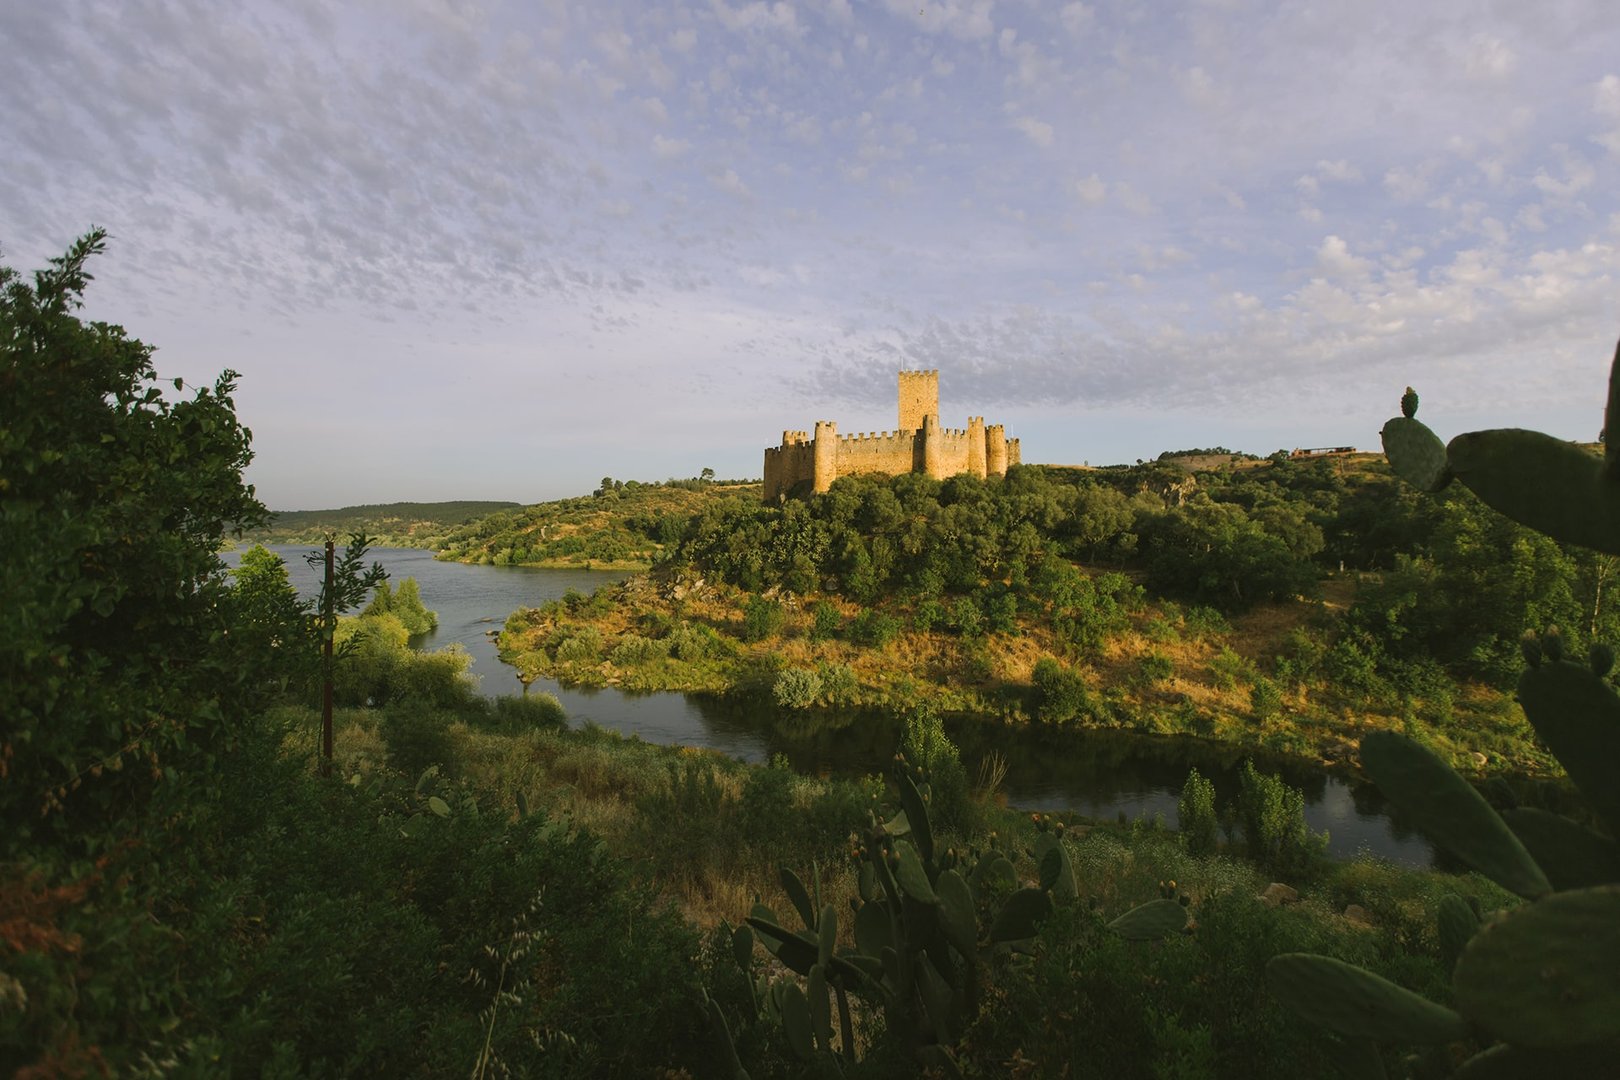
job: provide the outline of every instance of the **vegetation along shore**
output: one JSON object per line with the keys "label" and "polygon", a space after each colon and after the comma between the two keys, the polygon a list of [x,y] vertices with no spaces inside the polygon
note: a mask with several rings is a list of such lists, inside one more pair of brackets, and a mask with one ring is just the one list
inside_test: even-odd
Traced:
{"label": "vegetation along shore", "polygon": [[[411,581],[385,582],[356,534],[318,597],[299,599],[278,556],[255,546],[229,575],[215,553],[268,516],[241,478],[252,452],[229,371],[207,386],[158,377],[149,348],[113,326],[77,318],[99,230],[29,280],[0,269],[0,371],[18,422],[0,428],[0,546],[10,610],[0,651],[0,1072],[22,1076],[1055,1077],[1548,1076],[1613,1074],[1620,1031],[1620,855],[1611,578],[1615,458],[1523,431],[1471,433],[1445,445],[1415,418],[1415,394],[1384,430],[1391,468],[1371,457],[1190,472],[1169,461],[1109,471],[1012,467],[1001,480],[845,477],[822,496],[766,506],[754,491],[701,478],[660,488],[664,512],[618,483],[563,509],[508,510],[458,557],[533,555],[558,539],[629,534],[652,569],[618,586],[511,616],[501,647],[523,669],[578,681],[742,694],[778,710],[878,708],[902,713],[900,746],[881,774],[827,779],[570,726],[550,695],[483,699],[467,679],[468,654],[408,647],[435,620]],[[1333,759],[1347,757],[1455,860],[1456,872],[1402,870],[1367,857],[1332,862],[1304,823],[1304,794],[1251,764],[1226,800],[1192,771],[1171,822],[1014,813],[998,805],[995,768],[970,776],[940,719],[944,711],[982,712],[988,721],[1181,732]]]}

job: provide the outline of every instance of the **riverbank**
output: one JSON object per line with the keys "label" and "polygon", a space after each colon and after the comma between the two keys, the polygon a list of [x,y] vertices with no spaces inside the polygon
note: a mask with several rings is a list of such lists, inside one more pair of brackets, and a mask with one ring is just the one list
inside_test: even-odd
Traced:
{"label": "riverbank", "polygon": [[1354,762],[1355,747],[1368,731],[1392,729],[1418,735],[1468,774],[1522,776],[1560,776],[1510,696],[1480,685],[1435,686],[1426,696],[1366,694],[1334,681],[1325,668],[1333,606],[1348,604],[1355,580],[1329,581],[1324,600],[1268,604],[1229,619],[1209,610],[1150,601],[1122,575],[1102,575],[1112,612],[1106,628],[1089,647],[1076,648],[1035,613],[1014,612],[1001,628],[942,625],[923,604],[893,600],[868,608],[835,596],[753,595],[728,586],[642,575],[595,592],[512,613],[498,639],[500,658],[529,678],[545,677],[565,686],[712,694],[766,702],[782,710],[825,709],[904,711],[922,707],[989,718],[1001,724],[1195,736],[1240,748],[1340,766]]}

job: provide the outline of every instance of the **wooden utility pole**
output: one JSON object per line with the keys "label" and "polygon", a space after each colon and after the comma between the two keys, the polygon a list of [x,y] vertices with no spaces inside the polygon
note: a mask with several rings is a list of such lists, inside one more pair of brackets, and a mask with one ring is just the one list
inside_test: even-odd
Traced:
{"label": "wooden utility pole", "polygon": [[335,630],[333,616],[334,570],[334,540],[327,539],[325,545],[325,588],[323,594],[322,629],[323,633],[322,759],[320,766],[321,776],[331,775],[333,752],[333,675]]}

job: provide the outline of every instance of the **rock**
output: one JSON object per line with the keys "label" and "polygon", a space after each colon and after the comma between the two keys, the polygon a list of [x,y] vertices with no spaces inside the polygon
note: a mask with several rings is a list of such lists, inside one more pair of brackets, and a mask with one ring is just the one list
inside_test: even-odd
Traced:
{"label": "rock", "polygon": [[1293,888],[1277,881],[1269,884],[1258,898],[1265,906],[1273,908],[1299,902],[1299,893]]}
{"label": "rock", "polygon": [[1361,905],[1352,903],[1347,906],[1343,913],[1343,917],[1348,921],[1361,926],[1371,927],[1375,924],[1371,913]]}

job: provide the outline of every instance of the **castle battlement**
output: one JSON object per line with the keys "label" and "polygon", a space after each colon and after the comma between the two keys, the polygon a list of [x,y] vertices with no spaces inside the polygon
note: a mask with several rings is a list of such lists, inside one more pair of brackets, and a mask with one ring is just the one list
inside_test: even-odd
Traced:
{"label": "castle battlement", "polygon": [[966,428],[942,428],[939,422],[937,369],[898,372],[898,428],[893,431],[838,434],[835,421],[816,421],[813,432],[784,430],[782,444],[765,450],[765,499],[779,499],[797,486],[808,482],[811,490],[824,493],[839,476],[872,473],[895,475],[917,471],[940,479],[961,473],[979,476],[1004,475],[1008,467],[1021,461],[1019,440],[1006,438],[1004,425],[985,425],[983,416],[970,416]]}

